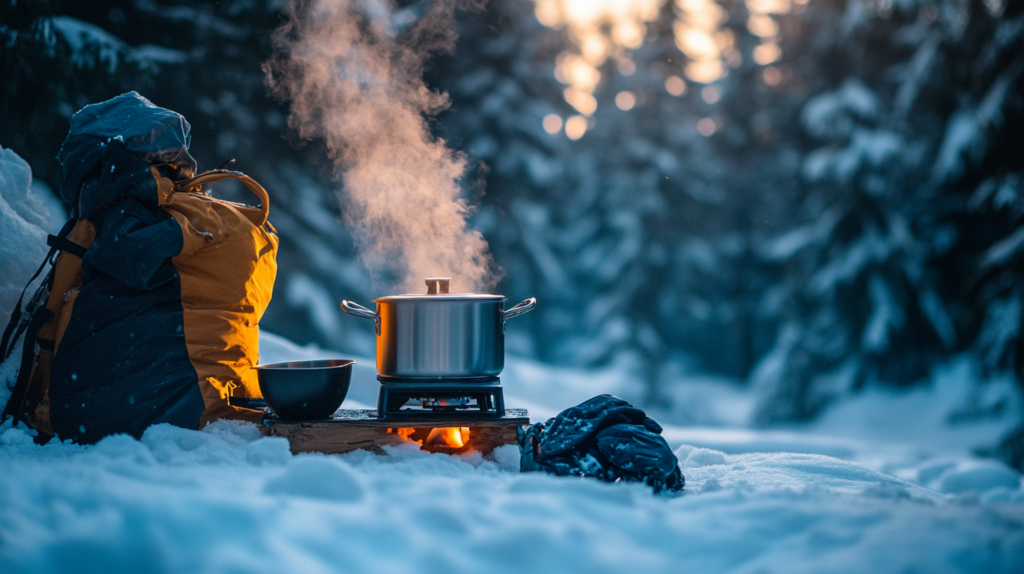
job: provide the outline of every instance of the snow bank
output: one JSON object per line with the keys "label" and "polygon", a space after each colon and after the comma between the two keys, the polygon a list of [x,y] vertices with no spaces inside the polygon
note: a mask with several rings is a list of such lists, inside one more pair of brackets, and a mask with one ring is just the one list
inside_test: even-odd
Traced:
{"label": "snow bank", "polygon": [[677,498],[654,496],[645,486],[517,473],[513,455],[502,450],[493,462],[474,453],[458,457],[420,452],[414,446],[393,448],[386,457],[361,451],[340,456],[290,455],[279,438],[261,438],[253,425],[220,422],[198,432],[161,425],[152,428],[138,441],[125,436],[109,437],[93,447],[56,444],[38,447],[20,430],[7,429],[0,437],[0,570],[7,572],[201,573],[210,572],[587,572],[1016,572],[1024,561],[1024,494],[1001,484],[1002,497],[983,500],[976,495],[944,495],[853,463],[819,455],[777,453],[732,455],[684,446],[688,491]]}
{"label": "snow bank", "polygon": [[[0,331],[6,326],[17,301],[28,280],[41,263],[47,252],[45,228],[49,228],[49,214],[42,198],[33,193],[31,168],[23,159],[11,150],[0,147],[0,230],[3,234],[3,239],[0,243]],[[12,360],[0,367],[0,405],[6,404],[9,395],[8,384],[16,375],[16,361]],[[13,351],[20,354],[20,345]]]}
{"label": "snow bank", "polygon": [[42,229],[48,226],[48,213],[42,199],[31,191],[32,175],[29,165],[12,150],[0,147],[0,228],[4,236],[0,244],[0,318],[5,324],[25,284],[42,261],[46,253],[46,232]]}
{"label": "snow bank", "polygon": [[959,356],[935,368],[931,380],[924,384],[904,390],[871,386],[837,403],[809,424],[792,428],[818,435],[853,437],[872,444],[893,443],[913,446],[934,456],[942,454],[962,456],[987,446],[1016,427],[1024,415],[1024,395],[1009,373],[984,377],[977,363],[966,356]]}

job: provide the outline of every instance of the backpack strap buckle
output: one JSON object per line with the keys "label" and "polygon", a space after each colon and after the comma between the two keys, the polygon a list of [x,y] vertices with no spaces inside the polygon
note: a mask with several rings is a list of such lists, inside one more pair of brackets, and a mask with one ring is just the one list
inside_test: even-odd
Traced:
{"label": "backpack strap buckle", "polygon": [[48,235],[47,240],[47,245],[62,252],[71,254],[81,259],[86,255],[87,249],[69,239],[55,235]]}

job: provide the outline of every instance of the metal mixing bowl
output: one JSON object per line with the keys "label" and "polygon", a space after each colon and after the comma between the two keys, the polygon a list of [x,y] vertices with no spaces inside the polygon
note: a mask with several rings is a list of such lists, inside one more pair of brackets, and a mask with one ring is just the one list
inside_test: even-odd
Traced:
{"label": "metal mixing bowl", "polygon": [[298,361],[261,365],[256,367],[261,392],[270,407],[276,415],[285,420],[316,420],[327,419],[340,407],[346,396],[350,385],[353,360],[318,360],[314,361]]}

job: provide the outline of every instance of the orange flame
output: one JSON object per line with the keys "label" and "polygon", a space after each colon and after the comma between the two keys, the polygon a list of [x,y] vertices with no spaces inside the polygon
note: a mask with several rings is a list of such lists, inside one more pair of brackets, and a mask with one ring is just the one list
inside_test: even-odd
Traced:
{"label": "orange flame", "polygon": [[417,430],[413,428],[399,428],[395,429],[388,429],[408,441],[414,442],[421,443],[421,441],[417,441],[411,437]]}
{"label": "orange flame", "polygon": [[397,434],[405,440],[419,444],[427,451],[433,448],[446,449],[460,449],[467,445],[470,439],[470,429],[466,427],[440,427],[432,429],[416,428],[398,428],[388,429],[389,433]]}
{"label": "orange flame", "polygon": [[434,428],[430,433],[424,443],[426,446],[437,447],[460,448],[464,446],[469,437],[469,431],[468,427],[449,427],[447,428]]}

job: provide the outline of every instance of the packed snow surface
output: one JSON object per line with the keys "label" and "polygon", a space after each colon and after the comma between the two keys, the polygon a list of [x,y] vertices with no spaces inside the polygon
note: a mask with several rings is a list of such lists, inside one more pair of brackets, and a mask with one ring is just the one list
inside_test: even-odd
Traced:
{"label": "packed snow surface", "polygon": [[[255,425],[220,421],[198,432],[158,424],[138,440],[119,434],[90,447],[52,442],[38,447],[24,430],[5,427],[0,434],[0,572],[204,573],[241,572],[475,572],[811,572],[1020,572],[1024,566],[1024,495],[1019,474],[998,463],[959,454],[927,454],[921,445],[905,448],[795,429],[770,431],[666,425],[665,435],[675,449],[688,483],[682,496],[653,495],[647,486],[518,472],[518,449],[502,446],[486,459],[474,451],[461,456],[424,453],[414,444],[388,448],[385,456],[359,451],[343,455],[291,454],[284,438],[263,438]],[[575,400],[577,382],[562,371],[544,375],[535,364],[513,366],[512,374],[527,372],[551,386],[550,398],[526,385],[515,391],[542,410],[554,410],[550,401]],[[332,354],[267,335],[262,345],[265,362]],[[347,406],[367,405],[376,393],[372,362],[362,359]],[[590,394],[615,387],[615,377],[594,378]]]}
{"label": "packed snow surface", "polygon": [[140,442],[123,435],[106,438],[94,447],[53,444],[39,448],[22,430],[8,429],[0,437],[0,564],[4,572],[218,572],[760,572],[1019,572],[1024,560],[1024,500],[1017,475],[997,467],[948,475],[960,494],[950,497],[850,462],[813,454],[767,453],[735,455],[684,446],[678,451],[687,477],[687,493],[677,497],[657,496],[641,485],[518,473],[516,447],[504,447],[489,461],[474,452],[460,457],[422,453],[414,445],[389,449],[386,457],[359,451],[345,455],[290,454],[283,438],[262,438],[254,425],[219,422],[199,432],[161,425],[150,428]]}

